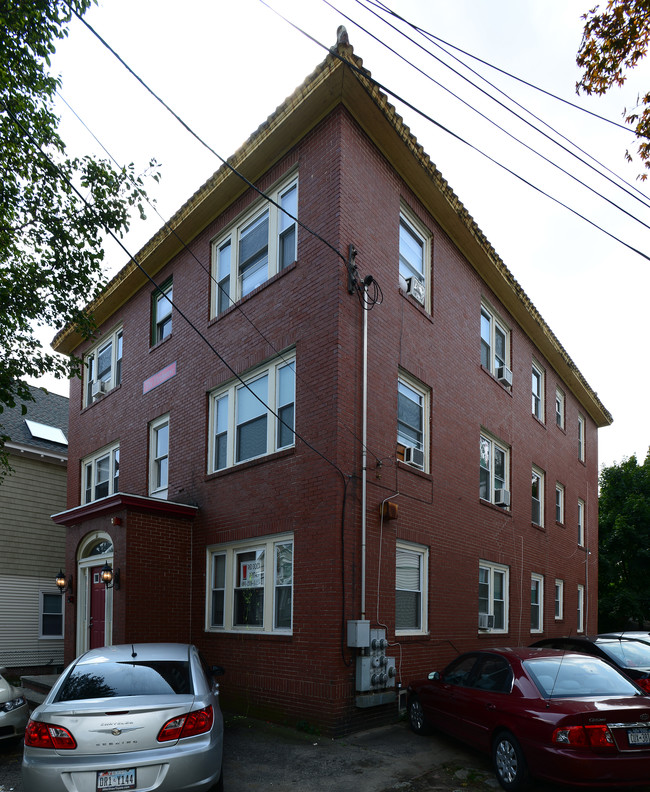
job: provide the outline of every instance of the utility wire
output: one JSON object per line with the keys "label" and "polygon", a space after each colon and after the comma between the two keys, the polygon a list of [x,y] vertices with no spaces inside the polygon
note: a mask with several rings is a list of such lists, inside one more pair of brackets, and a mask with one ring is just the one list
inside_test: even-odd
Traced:
{"label": "utility wire", "polygon": [[326,50],[364,80],[368,82],[407,107],[459,142],[463,144],[535,191],[567,210],[604,234],[646,260],[650,262],[650,256],[644,253],[637,248],[621,239],[559,199],[540,188],[460,136],[395,92],[371,76],[368,71],[360,68],[339,54],[335,48],[329,48],[310,34],[272,7],[264,0],[258,1],[282,19],[289,25],[318,46]]}

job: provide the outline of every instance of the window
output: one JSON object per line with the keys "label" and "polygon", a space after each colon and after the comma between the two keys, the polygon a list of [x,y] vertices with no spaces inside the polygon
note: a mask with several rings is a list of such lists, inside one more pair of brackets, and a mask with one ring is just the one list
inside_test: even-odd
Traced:
{"label": "window", "polygon": [[563,392],[558,388],[556,391],[555,410],[556,414],[556,424],[560,429],[564,429],[565,425],[565,397]]}
{"label": "window", "polygon": [[401,289],[408,290],[410,285],[410,290],[414,297],[423,304],[428,306],[429,283],[430,235],[421,223],[409,212],[403,210],[400,215],[399,238],[399,280]]}
{"label": "window", "polygon": [[285,358],[255,371],[244,378],[244,384],[237,380],[213,393],[210,400],[210,424],[211,428],[210,445],[209,472],[214,472],[294,445],[295,411],[295,358]]}
{"label": "window", "polygon": [[212,548],[208,551],[209,581],[207,612],[207,629],[240,630],[253,630],[259,632],[290,632],[292,628],[293,596],[293,535],[285,535]]}
{"label": "window", "polygon": [[585,504],[582,499],[578,499],[578,546],[585,546]]}
{"label": "window", "polygon": [[480,459],[479,494],[481,499],[494,503],[501,503],[505,504],[504,493],[508,491],[509,471],[509,449],[498,441],[486,433],[481,433],[480,438]]}
{"label": "window", "polygon": [[159,343],[170,335],[172,331],[173,280],[170,277],[164,284],[154,291],[152,298],[152,336],[151,341],[152,345]]}
{"label": "window", "polygon": [[533,466],[532,473],[532,523],[536,525],[543,526],[544,514],[543,504],[544,496],[544,473]]}
{"label": "window", "polygon": [[584,632],[584,585],[578,585],[577,592],[577,632],[581,633]]}
{"label": "window", "polygon": [[557,523],[564,524],[564,516],[565,490],[563,485],[559,483],[556,483],[555,506],[555,518]]}
{"label": "window", "polygon": [[63,638],[64,632],[63,628],[64,620],[63,604],[64,598],[60,593],[54,593],[40,592],[40,631],[39,638]]}
{"label": "window", "polygon": [[543,632],[543,614],[544,580],[543,576],[536,574],[531,574],[531,632]]}
{"label": "window", "polygon": [[581,462],[585,462],[585,420],[583,416],[579,414],[578,417],[578,458]]}
{"label": "window", "polygon": [[293,218],[297,217],[298,207],[298,183],[295,177],[267,194],[276,203],[259,203],[213,243],[212,256],[212,283],[211,308],[212,316],[220,316],[229,306],[248,294],[267,280],[293,263],[297,257],[297,223]]}
{"label": "window", "polygon": [[487,629],[493,632],[506,632],[508,627],[508,597],[509,571],[508,567],[487,562],[479,562],[479,599],[478,603],[479,623],[481,625],[481,616],[492,617],[492,627],[489,620]]}
{"label": "window", "polygon": [[497,377],[500,373],[499,369],[510,368],[510,333],[505,324],[500,320],[492,309],[483,303],[481,307],[481,365]]}
{"label": "window", "polygon": [[537,364],[533,363],[532,366],[532,413],[539,421],[544,421],[544,375],[542,370]]}
{"label": "window", "polygon": [[420,384],[405,374],[401,374],[398,379],[397,441],[398,445],[398,450],[405,460],[414,466],[426,471],[428,465],[428,428],[429,400],[428,391]]}
{"label": "window", "polygon": [[149,471],[149,495],[163,499],[167,499],[168,493],[169,453],[169,414],[157,419],[150,424],[149,447],[149,456],[150,460]]}
{"label": "window", "polygon": [[88,503],[119,492],[119,445],[115,445],[102,450],[82,461],[82,471],[83,503]]}
{"label": "window", "polygon": [[426,605],[427,601],[427,589],[426,584],[428,565],[428,550],[422,547],[403,543],[398,541],[396,547],[396,572],[395,585],[396,589],[395,626],[396,633],[426,633],[427,625]]}
{"label": "window", "polygon": [[100,342],[84,357],[85,373],[84,406],[88,406],[103,395],[121,383],[121,378],[123,335],[121,327]]}
{"label": "window", "polygon": [[556,578],[555,583],[554,615],[556,620],[563,620],[564,594],[564,584],[562,580]]}

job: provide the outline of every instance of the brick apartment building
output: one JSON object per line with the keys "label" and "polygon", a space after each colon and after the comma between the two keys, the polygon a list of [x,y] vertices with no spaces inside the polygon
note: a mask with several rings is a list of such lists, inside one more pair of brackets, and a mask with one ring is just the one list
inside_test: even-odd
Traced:
{"label": "brick apartment building", "polygon": [[[340,41],[325,60],[178,212],[113,280],[93,306],[98,335],[88,342],[68,327],[54,339],[57,351],[85,356],[84,380],[72,382],[70,394],[68,508],[53,519],[67,528],[66,568],[77,580],[75,601],[66,604],[66,660],[90,646],[133,641],[192,641],[209,661],[224,665],[223,705],[268,718],[313,724],[334,734],[395,716],[399,687],[471,647],[529,643],[538,637],[597,629],[597,429],[612,422],[609,414],[464,207],[346,43]],[[101,579],[108,568],[113,576],[109,588]]]}

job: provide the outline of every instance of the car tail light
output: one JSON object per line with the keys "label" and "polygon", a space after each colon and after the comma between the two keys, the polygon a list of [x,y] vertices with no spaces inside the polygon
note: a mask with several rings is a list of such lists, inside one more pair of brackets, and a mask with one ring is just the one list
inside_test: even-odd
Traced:
{"label": "car tail light", "polygon": [[203,709],[188,713],[169,720],[163,727],[158,736],[158,741],[170,741],[201,734],[208,732],[212,727],[214,717],[212,705]]}
{"label": "car tail light", "polygon": [[62,727],[52,724],[36,721],[30,719],[26,728],[24,742],[26,746],[50,749],[63,750],[71,750],[77,747],[76,741],[68,730]]}
{"label": "car tail light", "polygon": [[647,694],[650,694],[650,677],[645,677],[641,678],[638,678],[634,680],[638,686],[642,688]]}
{"label": "car tail light", "polygon": [[554,744],[586,748],[615,749],[614,741],[608,726],[604,724],[597,725],[577,726],[560,728],[556,729],[553,734],[552,740]]}

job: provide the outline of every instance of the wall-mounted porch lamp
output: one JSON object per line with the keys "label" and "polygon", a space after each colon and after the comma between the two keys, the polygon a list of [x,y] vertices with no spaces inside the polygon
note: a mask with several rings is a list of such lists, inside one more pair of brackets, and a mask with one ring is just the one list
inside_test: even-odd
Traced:
{"label": "wall-mounted porch lamp", "polygon": [[56,578],[56,584],[61,594],[63,594],[67,591],[72,593],[73,589],[73,579],[71,574],[66,580],[65,574],[61,569]]}
{"label": "wall-mounted porch lamp", "polygon": [[114,588],[119,590],[120,586],[120,572],[119,567],[115,572],[110,564],[107,561],[102,568],[100,575],[101,583],[102,581],[107,589]]}

